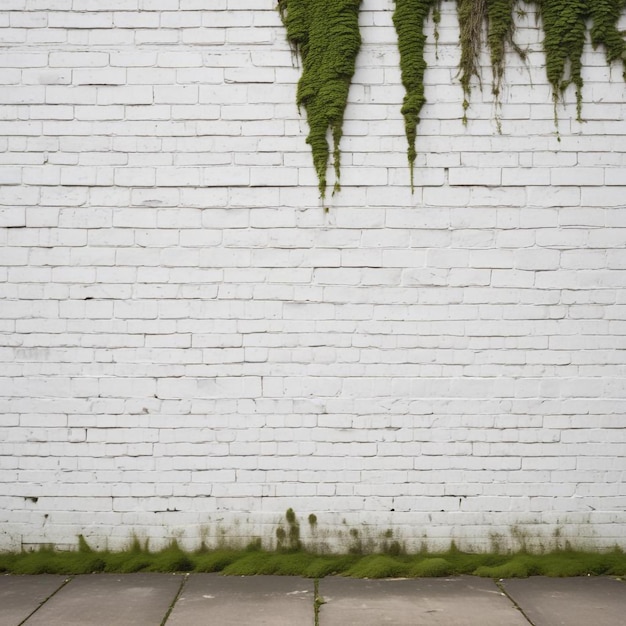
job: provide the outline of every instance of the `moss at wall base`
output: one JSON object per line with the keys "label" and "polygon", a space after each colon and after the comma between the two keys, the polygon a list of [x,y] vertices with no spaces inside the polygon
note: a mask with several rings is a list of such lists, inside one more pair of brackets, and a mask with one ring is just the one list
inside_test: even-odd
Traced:
{"label": "moss at wall base", "polygon": [[492,578],[510,578],[540,575],[556,577],[594,575],[626,576],[626,554],[618,549],[606,553],[580,552],[567,549],[539,555],[522,552],[506,556],[498,553],[472,554],[459,551],[452,545],[448,552],[438,553],[421,552],[415,555],[382,553],[364,555],[350,554],[323,555],[302,550],[282,552],[261,551],[256,543],[252,543],[247,550],[234,550],[226,548],[210,551],[202,549],[192,553],[182,551],[175,541],[165,550],[153,552],[135,545],[122,552],[93,552],[83,540],[75,552],[58,552],[50,548],[28,553],[0,553],[0,572],[25,575],[42,574],[84,574],[96,572],[131,573],[142,571],[157,572],[221,572],[226,575],[256,575],[265,574],[299,576],[321,578],[330,575],[340,575],[358,578],[411,577],[434,577],[466,574]]}

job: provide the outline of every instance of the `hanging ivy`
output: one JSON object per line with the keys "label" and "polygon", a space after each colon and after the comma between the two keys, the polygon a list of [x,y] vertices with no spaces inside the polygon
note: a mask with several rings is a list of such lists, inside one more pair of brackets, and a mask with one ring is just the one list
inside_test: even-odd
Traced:
{"label": "hanging ivy", "polygon": [[515,0],[492,0],[487,3],[488,34],[487,38],[489,47],[493,76],[492,92],[498,99],[504,74],[505,48],[507,43],[525,59],[525,52],[513,42],[514,24],[513,11]]}
{"label": "hanging ivy", "polygon": [[[326,175],[330,150],[327,138],[329,131],[332,137],[336,184],[335,189],[339,188],[340,160],[339,146],[349,86],[355,69],[355,61],[361,42],[358,26],[358,12],[362,0],[278,0],[278,7],[287,31],[287,37],[302,65],[302,75],[298,84],[297,104],[305,109],[309,126],[308,142],[311,146],[322,199],[326,190]],[[526,0],[535,6],[543,24],[547,79],[552,88],[556,123],[558,102],[569,85],[575,85],[577,117],[581,121],[583,93],[582,58],[588,26],[593,47],[604,46],[608,64],[622,60],[626,80],[626,35],[618,29],[618,22],[626,7],[626,0]],[[481,80],[480,57],[485,34],[492,68],[492,89],[496,104],[496,121],[499,129],[499,110],[507,47],[525,58],[525,52],[514,42],[515,12],[522,13],[516,0],[456,0],[459,23],[461,51],[459,77],[463,93],[463,121],[470,101],[472,78]],[[417,130],[422,108],[426,101],[424,79],[427,65],[424,54],[427,38],[424,30],[428,19],[432,14],[436,53],[441,0],[396,0],[393,21],[397,32],[402,82],[405,89],[402,111],[408,145],[411,187],[414,183],[413,170],[416,157]]]}
{"label": "hanging ivy", "polygon": [[[626,0],[528,0],[529,4],[535,4],[543,24],[547,79],[552,87],[555,110],[555,124],[557,120],[556,108],[560,98],[569,85],[573,84],[576,90],[577,118],[582,120],[582,56],[588,24],[591,20],[591,40],[594,47],[601,45],[605,47],[607,63],[622,59],[626,81],[626,40],[617,27],[618,21],[626,8]],[[461,55],[459,67],[460,82],[463,92],[463,121],[467,122],[466,113],[470,101],[472,77],[481,79],[479,58],[486,28],[493,78],[492,89],[496,102],[496,121],[500,129],[498,112],[505,65],[505,56],[507,45],[525,59],[526,54],[514,41],[514,22],[517,0],[456,0],[460,34]],[[394,22],[397,31],[403,81],[406,90],[405,103],[402,110],[405,120],[411,181],[413,187],[413,166],[416,156],[415,146],[419,113],[425,101],[423,80],[425,69],[424,54],[425,42],[424,25],[432,6],[439,3],[432,0],[396,0]]]}
{"label": "hanging ivy", "polygon": [[350,83],[355,70],[355,61],[361,42],[358,24],[358,11],[362,0],[278,0],[278,7],[287,30],[287,38],[302,64],[302,74],[298,84],[297,105],[306,111],[309,130],[307,141],[311,146],[321,197],[325,197],[327,184],[326,175],[330,151],[327,135],[330,130],[332,136],[335,177],[335,190],[339,190],[340,164],[340,142]]}
{"label": "hanging ivy", "polygon": [[596,0],[589,3],[590,14],[593,21],[591,32],[591,38],[592,44],[595,48],[599,45],[605,46],[607,62],[610,64],[615,61],[621,60],[624,68],[623,73],[624,80],[626,80],[626,42],[623,35],[617,28],[617,24],[622,13],[626,7],[626,0]]}
{"label": "hanging ivy", "polygon": [[424,50],[426,42],[426,36],[424,32],[424,26],[432,6],[437,3],[432,0],[397,0],[393,20],[397,32],[400,55],[400,62],[402,82],[406,91],[401,111],[404,117],[406,134],[408,142],[408,156],[410,171],[411,189],[414,184],[413,171],[416,154],[417,127],[420,119],[420,112],[426,101],[424,91],[424,76],[426,68],[426,62],[424,58]]}
{"label": "hanging ivy", "polygon": [[471,82],[472,76],[476,76],[480,81],[479,59],[482,43],[483,24],[487,18],[487,0],[458,0],[458,14],[460,33],[461,52],[460,65],[460,81],[464,92],[463,111],[463,123],[467,123],[466,111],[469,106],[471,91]]}
{"label": "hanging ivy", "polygon": [[467,124],[467,113],[471,92],[471,80],[473,75],[481,82],[479,58],[482,47],[483,32],[486,26],[488,44],[493,75],[492,90],[496,104],[496,122],[500,131],[499,111],[501,86],[504,74],[506,45],[509,44],[523,59],[527,54],[513,41],[514,25],[513,7],[516,0],[458,0],[458,15],[460,31],[461,56],[460,63],[460,81],[464,92],[463,111],[463,123]]}
{"label": "hanging ivy", "polygon": [[[556,106],[560,95],[571,84],[575,84],[577,108],[577,118],[581,121],[583,80],[581,75],[582,67],[582,56],[586,31],[586,20],[589,13],[589,0],[541,0],[537,2],[545,30],[544,47],[546,55],[546,65],[547,77],[552,87],[555,106],[555,122],[557,121]],[[569,76],[566,75],[566,67],[569,67]]]}

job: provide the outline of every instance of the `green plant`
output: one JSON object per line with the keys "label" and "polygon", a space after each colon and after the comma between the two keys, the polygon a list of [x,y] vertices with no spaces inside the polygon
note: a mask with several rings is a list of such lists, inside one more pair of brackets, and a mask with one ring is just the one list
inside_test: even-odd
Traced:
{"label": "green plant", "polygon": [[406,92],[404,98],[401,111],[404,118],[405,132],[408,143],[408,155],[411,189],[414,189],[414,164],[417,154],[416,147],[417,129],[420,119],[420,113],[426,101],[424,83],[424,75],[427,67],[424,55],[424,51],[427,39],[424,30],[426,20],[433,6],[438,9],[440,3],[433,0],[396,0],[396,8],[394,12],[393,19],[398,38],[402,82]]}
{"label": "green plant", "polygon": [[407,575],[409,567],[408,564],[396,558],[385,555],[368,555],[358,561],[344,573],[344,575],[359,578],[382,578],[403,576]]}
{"label": "green plant", "polygon": [[335,176],[335,190],[339,190],[340,166],[340,142],[343,130],[343,122],[350,83],[355,70],[355,60],[361,44],[361,38],[358,26],[358,12],[362,0],[278,0],[279,11],[287,30],[287,38],[302,64],[302,74],[298,84],[297,105],[305,109],[309,126],[307,142],[311,146],[314,164],[318,178],[320,195],[324,199],[327,185],[326,174],[330,151],[327,139],[328,130],[332,133]]}
{"label": "green plant", "polygon": [[[327,135],[332,135],[335,176],[335,191],[339,189],[340,169],[340,143],[348,92],[361,42],[357,17],[362,0],[278,0],[278,8],[292,48],[302,64],[302,74],[298,84],[297,105],[306,111],[309,130],[307,141],[311,146],[321,198],[326,194],[326,174],[330,153]],[[617,25],[626,5],[626,0],[527,0],[535,5],[543,23],[547,78],[552,88],[556,124],[558,124],[557,105],[570,83],[575,87],[578,119],[582,120],[582,55],[588,23],[591,23],[591,40],[594,47],[604,46],[608,63],[622,60],[626,81],[626,42]],[[496,103],[496,124],[500,131],[499,110],[507,47],[513,49],[524,59],[527,53],[514,42],[515,18],[526,14],[514,0],[456,0],[459,21],[461,50],[459,77],[463,92],[463,121],[467,122],[467,111],[470,102],[472,77],[481,80],[479,60],[485,29],[493,75],[492,90]],[[436,53],[438,44],[441,0],[396,0],[393,21],[397,32],[402,82],[405,89],[402,110],[407,138],[411,188],[414,189],[414,165],[416,158],[417,131],[421,111],[426,101],[424,79],[427,66],[424,55],[427,39],[425,28],[428,17],[432,15]]]}
{"label": "green plant", "polygon": [[395,576],[428,577],[468,574],[496,578],[520,577],[540,575],[557,577],[587,575],[626,576],[626,555],[618,547],[609,552],[581,552],[569,548],[544,554],[532,554],[523,550],[514,554],[483,553],[477,554],[462,552],[453,545],[448,551],[441,553],[430,553],[423,551],[415,555],[365,554],[339,554],[319,555],[303,550],[285,552],[256,549],[225,549],[185,552],[173,541],[169,546],[157,552],[151,552],[137,544],[124,551],[115,553],[92,550],[86,543],[81,542],[81,549],[71,552],[60,552],[48,546],[33,552],[0,553],[0,572],[19,574],[83,574],[102,571],[118,573],[127,573],[139,571],[172,572],[176,571],[221,572],[226,575],[252,575],[265,574],[302,576],[316,579],[335,574],[348,576],[374,578]]}
{"label": "green plant", "polygon": [[408,575],[414,577],[440,577],[450,575],[453,571],[451,564],[446,559],[439,557],[422,559],[410,565],[408,571]]}
{"label": "green plant", "polygon": [[[527,0],[535,5],[543,23],[547,78],[552,88],[556,125],[558,125],[557,104],[570,83],[576,87],[577,119],[582,120],[582,55],[588,23],[591,21],[591,39],[594,47],[601,45],[605,47],[607,62],[622,61],[626,81],[626,43],[623,32],[618,31],[617,24],[626,6],[626,0]],[[507,45],[525,59],[527,54],[514,41],[515,17],[525,13],[516,8],[514,0],[456,0],[459,21],[461,53],[459,69],[460,82],[463,90],[463,121],[467,122],[467,111],[470,102],[472,77],[481,81],[479,59],[486,25],[493,79],[492,90],[496,101],[496,124],[500,131],[499,111]],[[402,80],[406,92],[402,108],[408,145],[411,187],[415,186],[413,168],[416,157],[416,142],[420,111],[425,103],[424,77],[426,66],[424,51],[427,39],[424,31],[427,18],[432,11],[437,46],[440,0],[396,0],[394,22],[397,33]]]}

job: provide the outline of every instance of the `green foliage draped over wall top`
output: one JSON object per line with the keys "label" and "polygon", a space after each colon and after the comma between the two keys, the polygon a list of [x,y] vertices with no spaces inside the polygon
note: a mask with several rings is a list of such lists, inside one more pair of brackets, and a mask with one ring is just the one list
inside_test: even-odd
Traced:
{"label": "green foliage draped over wall top", "polygon": [[[576,88],[577,116],[581,121],[583,79],[582,74],[582,55],[588,26],[593,47],[604,46],[608,64],[622,60],[626,81],[626,34],[618,30],[618,22],[626,7],[626,0],[450,0],[456,3],[459,22],[461,53],[459,75],[463,93],[463,121],[470,101],[472,76],[480,78],[479,58],[485,35],[492,67],[492,90],[496,103],[496,120],[500,129],[498,114],[507,46],[525,58],[525,52],[514,42],[515,14],[524,12],[524,5],[534,6],[543,24],[547,79],[552,87],[556,121],[556,105],[570,83]],[[336,177],[339,181],[340,159],[339,145],[349,87],[361,41],[358,28],[358,12],[362,0],[278,0],[278,6],[287,31],[287,38],[301,60],[303,71],[298,87],[297,104],[306,110],[310,131],[307,142],[311,145],[321,196],[325,195],[329,149],[326,132],[331,131],[334,145],[333,154]],[[435,29],[435,43],[438,39],[437,28],[442,0],[396,0],[393,21],[397,32],[402,81],[406,91],[402,107],[408,146],[408,157],[413,188],[413,167],[416,157],[417,130],[421,110],[426,101],[424,83],[426,64],[424,53],[426,42],[425,25],[431,14]]]}
{"label": "green foliage draped over wall top", "polygon": [[307,140],[312,149],[314,164],[318,177],[320,194],[324,198],[326,189],[326,172],[329,158],[328,131],[332,132],[334,165],[336,176],[335,190],[339,190],[340,158],[339,144],[341,139],[344,114],[351,80],[355,70],[355,62],[361,43],[358,21],[358,12],[362,0],[279,0],[278,7],[287,31],[287,38],[302,64],[302,75],[298,85],[297,104],[305,109],[310,131]]}

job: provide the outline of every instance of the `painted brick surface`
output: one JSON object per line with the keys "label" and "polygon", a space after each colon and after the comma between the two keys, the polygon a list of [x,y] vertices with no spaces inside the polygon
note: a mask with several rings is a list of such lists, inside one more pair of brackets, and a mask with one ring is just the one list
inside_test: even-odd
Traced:
{"label": "painted brick surface", "polygon": [[[2,0],[0,21],[0,549],[51,543],[72,546],[80,532],[95,546],[123,547],[133,533],[157,546],[177,536],[187,548],[225,536],[245,542],[260,535],[269,546],[288,506],[302,519],[304,540],[346,549],[350,528],[375,543],[389,528],[410,547],[447,547],[452,538],[465,549],[504,546],[572,544],[601,547],[626,544],[626,89],[617,67],[606,68],[603,52],[585,48],[584,123],[575,122],[575,95],[567,91],[556,136],[535,15],[519,17],[517,41],[530,49],[527,66],[509,53],[498,134],[485,55],[483,91],[476,84],[467,127],[462,125],[462,93],[456,78],[458,27],[452,8],[444,5],[437,56],[429,30],[426,104],[419,129],[415,192],[411,195],[401,108],[402,93],[391,0],[364,0],[361,16],[363,44],[346,114],[341,192],[321,208],[303,121],[294,103],[298,73],[272,0]],[[304,523],[310,512],[318,516],[317,536]]]}

